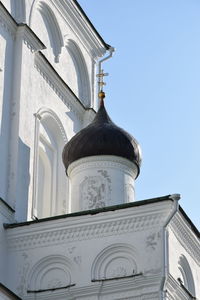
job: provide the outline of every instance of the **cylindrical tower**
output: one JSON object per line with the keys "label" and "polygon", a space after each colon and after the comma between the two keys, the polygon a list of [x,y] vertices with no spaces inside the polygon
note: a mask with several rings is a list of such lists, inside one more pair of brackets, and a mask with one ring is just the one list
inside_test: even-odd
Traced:
{"label": "cylindrical tower", "polygon": [[63,161],[70,180],[70,194],[71,212],[99,208],[134,201],[134,182],[139,174],[141,161],[141,153],[139,145],[133,137],[125,131],[114,124],[109,117],[104,106],[104,93],[102,93],[100,107],[92,123],[74,136],[65,146],[63,152]]}

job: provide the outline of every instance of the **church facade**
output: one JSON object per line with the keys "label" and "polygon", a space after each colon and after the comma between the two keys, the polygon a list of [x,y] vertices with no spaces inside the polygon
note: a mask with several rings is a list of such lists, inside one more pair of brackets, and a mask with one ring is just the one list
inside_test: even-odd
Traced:
{"label": "church facade", "polygon": [[17,0],[0,0],[0,171],[0,299],[83,299],[87,300],[108,299],[113,300],[200,299],[200,251],[199,232],[179,204],[180,195],[176,194],[134,202],[134,183],[140,171],[141,155],[139,144],[133,137],[113,123],[107,113],[103,103],[104,93],[100,92],[97,100],[96,74],[102,72],[98,68],[99,62],[112,55],[113,48],[104,41],[92,24],[76,0]]}

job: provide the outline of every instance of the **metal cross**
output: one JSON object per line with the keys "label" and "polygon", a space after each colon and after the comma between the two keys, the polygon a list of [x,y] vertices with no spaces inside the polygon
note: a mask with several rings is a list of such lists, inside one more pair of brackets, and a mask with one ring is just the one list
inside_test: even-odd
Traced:
{"label": "metal cross", "polygon": [[104,73],[103,69],[101,69],[99,74],[96,75],[96,78],[97,76],[99,80],[98,81],[98,88],[99,92],[102,91],[103,91],[103,86],[107,84],[104,82],[104,76],[108,76],[110,74],[108,73]]}

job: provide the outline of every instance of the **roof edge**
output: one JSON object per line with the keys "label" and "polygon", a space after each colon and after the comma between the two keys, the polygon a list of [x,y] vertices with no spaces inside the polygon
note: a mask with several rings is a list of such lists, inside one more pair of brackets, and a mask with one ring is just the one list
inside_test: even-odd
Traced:
{"label": "roof edge", "polygon": [[104,41],[104,40],[96,29],[95,27],[87,16],[86,14],[80,5],[77,0],[72,0],[78,9],[83,15],[89,25],[98,37],[104,46],[106,50],[110,50],[109,49],[111,46]]}
{"label": "roof edge", "polygon": [[4,285],[0,282],[0,289],[1,289],[7,294],[13,297],[12,299],[15,298],[13,299],[19,300],[23,300],[21,298],[17,296],[17,295]]}
{"label": "roof edge", "polygon": [[188,224],[191,229],[196,235],[199,239],[200,237],[200,232],[188,216],[181,206],[179,206],[179,210],[182,215]]}
{"label": "roof edge", "polygon": [[7,224],[9,223],[4,223],[4,228],[7,229],[13,228],[30,225],[37,223],[40,223],[55,220],[73,217],[88,215],[93,215],[101,213],[106,212],[124,209],[150,204],[164,201],[169,200],[173,202],[172,198],[169,197],[172,195],[168,195],[160,197],[147,199],[128,203],[115,205],[102,208],[95,209],[83,211],[76,212],[68,214],[61,215],[40,219],[39,219],[17,223]]}

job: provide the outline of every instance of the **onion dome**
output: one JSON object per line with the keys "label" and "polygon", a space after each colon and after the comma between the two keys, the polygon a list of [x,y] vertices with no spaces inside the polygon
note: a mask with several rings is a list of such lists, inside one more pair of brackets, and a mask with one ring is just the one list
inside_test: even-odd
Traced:
{"label": "onion dome", "polygon": [[138,175],[140,170],[141,158],[141,154],[140,147],[138,143],[131,135],[121,128],[115,125],[112,121],[108,115],[104,106],[103,96],[101,100],[100,106],[98,111],[93,121],[87,127],[83,129],[74,136],[65,146],[63,150],[63,162],[67,171],[69,165],[73,162],[79,159],[92,156],[112,155],[125,158],[134,163],[135,163],[138,168]]}

